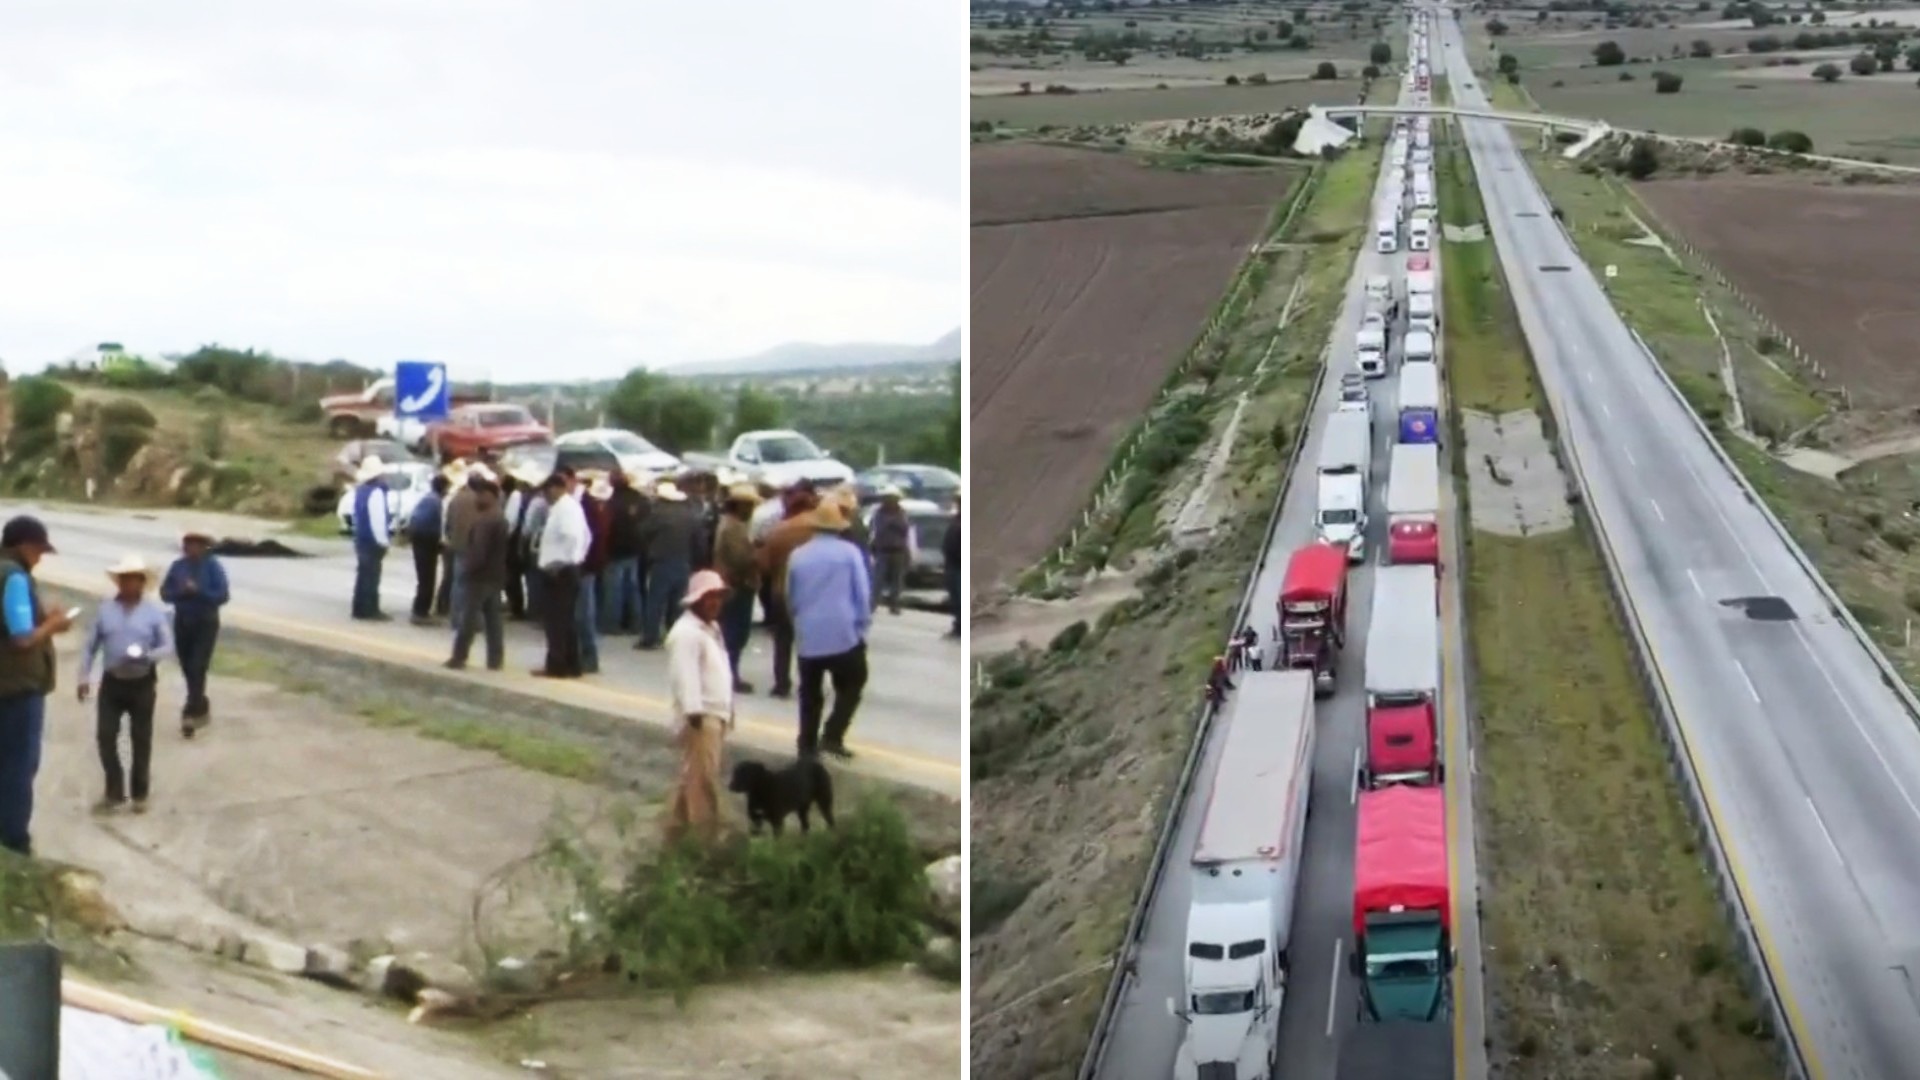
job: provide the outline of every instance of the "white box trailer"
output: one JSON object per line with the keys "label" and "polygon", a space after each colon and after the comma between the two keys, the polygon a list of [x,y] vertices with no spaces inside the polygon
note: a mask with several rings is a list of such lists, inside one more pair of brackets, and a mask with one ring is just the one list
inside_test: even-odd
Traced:
{"label": "white box trailer", "polygon": [[1371,421],[1368,415],[1356,412],[1337,412],[1329,416],[1321,440],[1317,472],[1324,474],[1354,473],[1364,478],[1370,474],[1372,440]]}
{"label": "white box trailer", "polygon": [[1365,658],[1365,685],[1370,705],[1417,697],[1438,700],[1441,652],[1436,568],[1431,565],[1382,565],[1374,571],[1374,587]]}
{"label": "white box trailer", "polygon": [[1392,448],[1389,466],[1389,479],[1386,503],[1389,525],[1405,521],[1435,522],[1438,516],[1440,493],[1439,447],[1432,443],[1399,443]]}
{"label": "white box trailer", "polygon": [[1217,1074],[1271,1079],[1275,1065],[1279,1019],[1287,985],[1289,937],[1312,784],[1315,734],[1313,676],[1304,670],[1242,673],[1226,723],[1222,746],[1190,864],[1190,901],[1184,969],[1184,1001],[1168,999],[1168,1011],[1186,1025],[1173,1072],[1182,1080]]}

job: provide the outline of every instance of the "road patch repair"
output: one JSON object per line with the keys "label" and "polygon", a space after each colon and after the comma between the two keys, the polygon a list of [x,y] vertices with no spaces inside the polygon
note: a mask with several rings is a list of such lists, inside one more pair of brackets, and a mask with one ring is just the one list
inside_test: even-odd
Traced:
{"label": "road patch repair", "polygon": [[1521,537],[1563,531],[1573,525],[1569,486],[1537,414],[1530,410],[1515,411],[1496,416],[1463,408],[1461,415],[1466,442],[1465,462],[1468,470],[1470,511],[1473,528],[1500,535]]}
{"label": "road patch repair", "polygon": [[[875,826],[866,800],[892,798],[907,829],[893,841],[896,886],[887,902],[914,906],[898,882],[931,896],[920,943],[900,941],[888,964],[824,963],[862,969],[804,977],[727,971],[628,969],[645,994],[580,963],[579,942],[599,936],[659,852],[657,817],[678,762],[666,744],[629,733],[623,755],[533,732],[508,741],[485,734],[488,705],[401,691],[323,665],[334,661],[235,643],[215,670],[216,721],[189,743],[163,725],[155,737],[153,810],[143,816],[89,815],[100,781],[88,711],[65,685],[48,703],[48,744],[38,789],[37,848],[97,900],[102,913],[81,940],[61,940],[89,982],[125,985],[125,993],[393,1077],[524,1077],[533,1061],[549,1076],[661,1075],[696,1069],[708,1077],[764,1077],[769,1071],[901,1078],[959,1071],[961,1002],[957,991],[958,807],[846,776],[838,831],[763,841],[797,859],[832,858],[835,843],[870,844]],[[222,1077],[292,1075],[220,1054]],[[177,672],[166,670],[159,687],[162,713],[181,699]],[[582,891],[582,874],[621,886],[606,897]],[[753,1039],[738,1037],[740,1016],[781,1018],[753,1021]],[[690,994],[678,1008],[667,989]]]}

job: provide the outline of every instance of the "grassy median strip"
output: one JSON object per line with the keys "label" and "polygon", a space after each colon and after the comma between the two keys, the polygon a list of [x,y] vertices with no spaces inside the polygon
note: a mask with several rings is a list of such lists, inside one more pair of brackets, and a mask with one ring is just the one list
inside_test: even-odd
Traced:
{"label": "grassy median strip", "polygon": [[[1380,155],[1375,142],[1320,166],[1315,190],[1286,234],[1291,268],[1269,274],[1241,323],[1222,336],[1221,376],[1208,384],[1209,411],[1224,417],[1243,392],[1248,403],[1219,489],[1220,527],[1206,547],[1166,554],[1139,580],[1139,595],[1063,632],[1046,648],[988,660],[990,688],[976,694],[970,714],[973,1075],[982,1080],[1068,1075],[1084,1052],[1133,903],[1149,872],[1152,849],[1194,732],[1193,719],[1206,666],[1220,642],[1264,541],[1268,515],[1354,266]],[[1287,331],[1274,338],[1275,320],[1292,294]],[[1181,466],[1197,476],[1198,461]]]}
{"label": "grassy median strip", "polygon": [[[1501,1074],[1570,1080],[1644,1076],[1740,1079],[1778,1073],[1759,1011],[1736,970],[1731,931],[1705,874],[1696,836],[1666,762],[1664,744],[1611,597],[1604,566],[1583,517],[1576,528],[1522,538],[1468,530],[1465,590],[1475,732],[1491,1059]],[[1492,240],[1447,242],[1442,270],[1447,282],[1446,373],[1455,404],[1495,413],[1542,408],[1533,368],[1494,263]],[[1477,211],[1471,166],[1463,152],[1448,152],[1441,179],[1443,205]],[[1459,447],[1455,461],[1476,459],[1482,448]]]}

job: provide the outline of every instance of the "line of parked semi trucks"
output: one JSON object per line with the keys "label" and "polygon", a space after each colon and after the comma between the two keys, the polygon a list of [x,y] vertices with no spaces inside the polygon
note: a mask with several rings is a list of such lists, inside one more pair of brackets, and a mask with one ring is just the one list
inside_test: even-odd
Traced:
{"label": "line of parked semi trucks", "polygon": [[[1377,250],[1397,255],[1406,202],[1413,202],[1406,283],[1407,331],[1402,350],[1386,496],[1387,542],[1374,582],[1363,664],[1365,737],[1354,788],[1356,817],[1348,977],[1357,981],[1358,1015],[1339,1051],[1338,1076],[1358,1080],[1451,1076],[1453,1059],[1451,905],[1441,712],[1439,377],[1434,342],[1438,327],[1430,251],[1434,204],[1429,123],[1423,116],[1396,128],[1378,217]],[[1316,701],[1335,693],[1348,639],[1350,569],[1367,558],[1367,497],[1373,462],[1373,412],[1366,385],[1389,374],[1389,336],[1400,307],[1390,277],[1368,279],[1355,371],[1342,376],[1340,404],[1328,418],[1317,453],[1315,539],[1291,554],[1275,604],[1272,665],[1244,673],[1224,718],[1223,742],[1191,860],[1184,1003],[1169,999],[1168,1011],[1187,1025],[1175,1072],[1183,1080],[1271,1078],[1277,1065],[1280,1011],[1288,980],[1288,948],[1313,781]],[[1427,15],[1415,13],[1408,88],[1415,105],[1428,101]]]}

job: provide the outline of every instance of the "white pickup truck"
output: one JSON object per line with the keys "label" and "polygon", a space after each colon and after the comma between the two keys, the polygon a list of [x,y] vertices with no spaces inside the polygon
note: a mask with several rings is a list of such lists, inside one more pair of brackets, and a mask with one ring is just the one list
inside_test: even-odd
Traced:
{"label": "white pickup truck", "polygon": [[724,458],[694,453],[682,455],[686,464],[743,477],[749,482],[763,483],[780,489],[802,481],[810,481],[818,487],[830,487],[852,482],[853,470],[797,431],[782,429],[747,431],[736,438]]}

